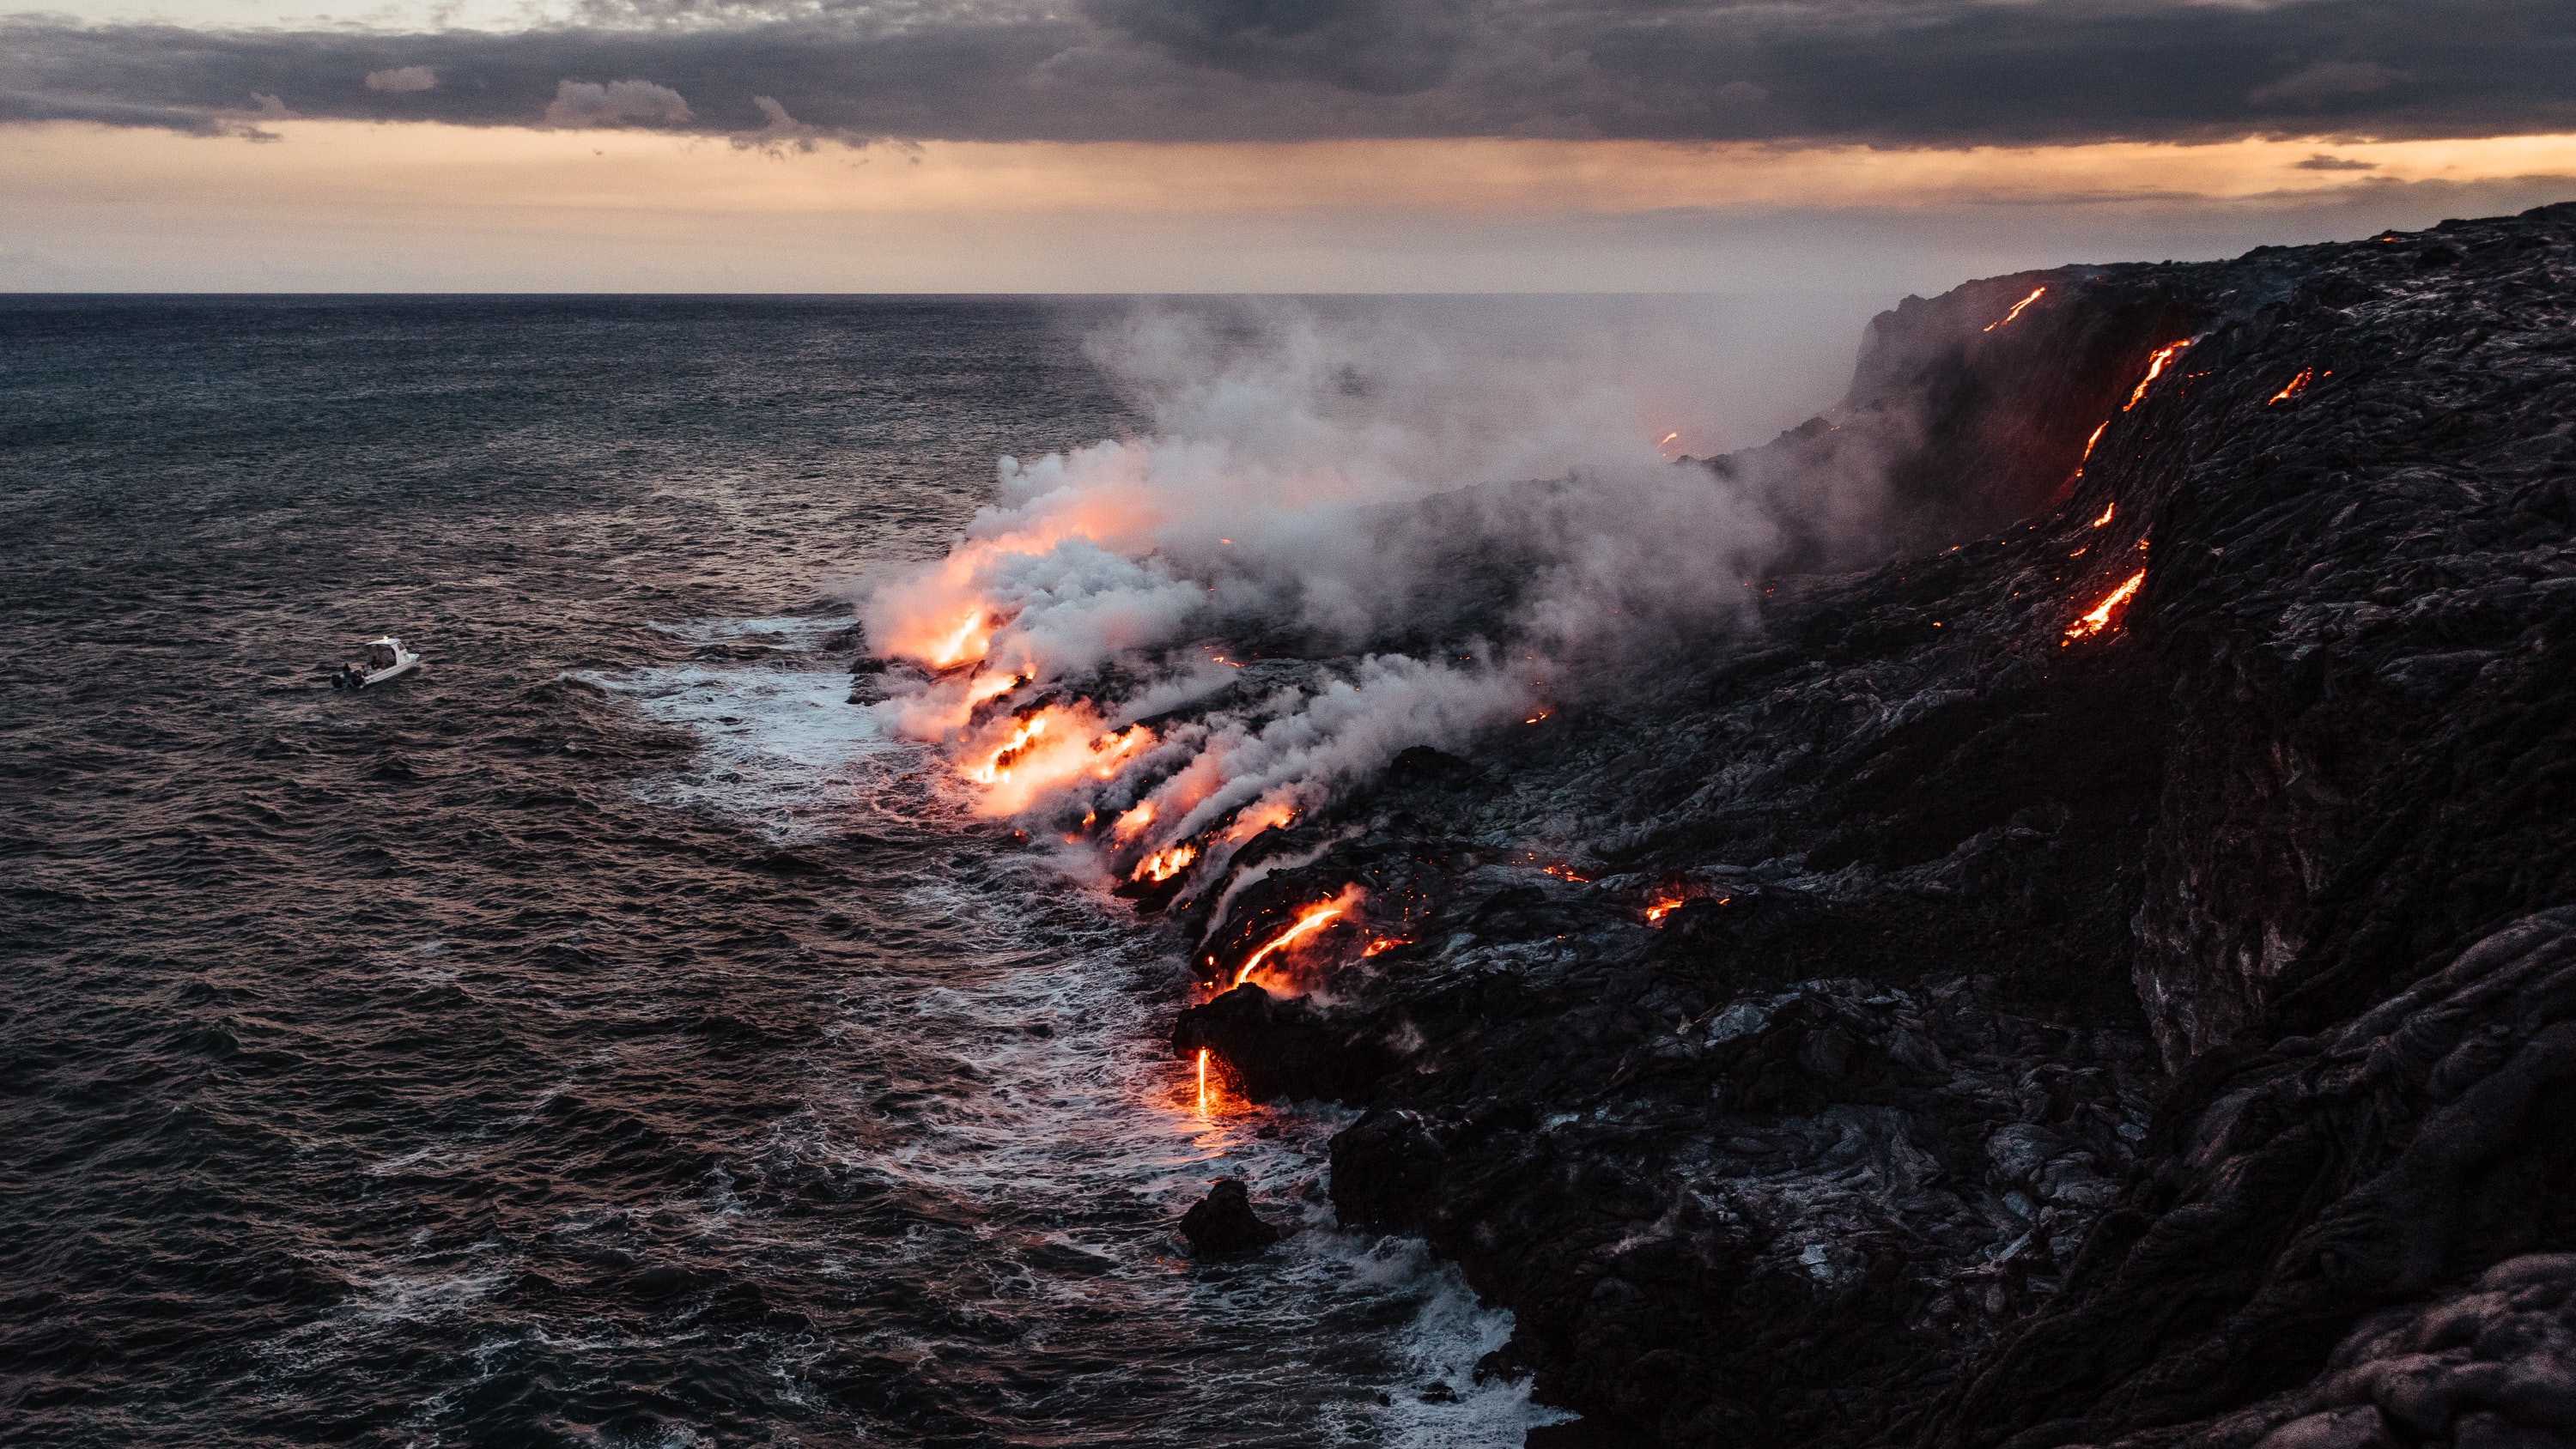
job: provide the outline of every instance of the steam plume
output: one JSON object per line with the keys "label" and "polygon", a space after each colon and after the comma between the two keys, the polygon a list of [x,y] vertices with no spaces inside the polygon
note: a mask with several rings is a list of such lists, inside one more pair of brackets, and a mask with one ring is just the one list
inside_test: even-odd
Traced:
{"label": "steam plume", "polygon": [[1629,357],[1475,322],[1445,330],[1285,306],[1242,312],[1149,310],[1095,336],[1090,350],[1154,423],[1147,436],[999,465],[1000,499],[977,514],[944,560],[874,578],[857,605],[873,651],[910,665],[878,707],[899,731],[951,746],[989,813],[1084,822],[1122,868],[1190,842],[1197,872],[1214,870],[1256,832],[1308,815],[1412,745],[1460,746],[1483,730],[1519,726],[1558,691],[1610,687],[1618,669],[1682,636],[1738,627],[1749,617],[1749,583],[1779,546],[1774,480],[1760,492],[1659,452],[1685,431],[1712,437],[1708,399],[1677,402],[1661,357]]}

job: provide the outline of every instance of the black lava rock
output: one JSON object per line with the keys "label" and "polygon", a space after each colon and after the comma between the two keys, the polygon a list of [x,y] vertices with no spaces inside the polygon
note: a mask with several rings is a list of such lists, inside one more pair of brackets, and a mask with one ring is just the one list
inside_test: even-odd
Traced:
{"label": "black lava rock", "polygon": [[1247,1187],[1242,1179],[1228,1178],[1217,1181],[1206,1196],[1184,1214],[1179,1228],[1198,1257],[1239,1256],[1258,1252],[1277,1242],[1283,1235],[1279,1228],[1258,1218],[1250,1206]]}
{"label": "black lava rock", "polygon": [[1783,564],[1749,591],[1760,626],[1678,641],[1659,669],[1552,672],[1558,714],[1459,746],[1474,764],[1417,752],[1197,895],[1198,959],[1236,960],[1296,906],[1360,887],[1368,923],[1305,963],[1308,997],[1240,989],[1183,1015],[1175,1046],[1219,1052],[1250,1096],[1332,1097],[1364,1110],[1332,1143],[1331,1197],[1346,1224],[1422,1235],[1517,1325],[1495,1362],[1600,1433],[1667,1445],[1796,1449],[2257,1449],[2576,1442],[2576,786],[2576,204],[2397,235],[2185,265],[2073,267],[1977,282],[1880,316],[1835,414],[1706,466],[1752,501],[1862,482],[1893,495],[1885,529],[1788,536]]}

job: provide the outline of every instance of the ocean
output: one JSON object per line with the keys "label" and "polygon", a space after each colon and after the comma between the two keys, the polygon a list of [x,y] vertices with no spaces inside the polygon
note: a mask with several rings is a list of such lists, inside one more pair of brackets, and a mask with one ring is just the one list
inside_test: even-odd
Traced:
{"label": "ocean", "polygon": [[[1108,302],[883,299],[20,298],[0,300],[0,1134],[0,1438],[23,1445],[1513,1444],[1550,1414],[1471,1369],[1510,1329],[1415,1244],[1338,1231],[1319,1190],[1331,1109],[1204,1112],[1163,1040],[1185,978],[1174,942],[938,790],[930,758],[849,705],[848,589],[873,566],[935,558],[995,486],[995,466],[1142,426],[1080,345]],[[1194,1264],[1172,1231],[1180,1212],[1225,1174],[1299,1232],[1259,1260]],[[427,656],[418,674],[354,695],[333,692],[329,672],[385,631]]]}

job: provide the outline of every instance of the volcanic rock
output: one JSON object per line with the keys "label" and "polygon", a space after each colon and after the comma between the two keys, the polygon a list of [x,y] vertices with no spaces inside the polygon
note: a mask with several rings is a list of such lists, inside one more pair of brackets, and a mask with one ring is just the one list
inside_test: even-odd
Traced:
{"label": "volcanic rock", "polygon": [[2576,1435],[2576,795],[2576,206],[2209,263],[2065,268],[1973,283],[1878,318],[1845,401],[1828,417],[1708,466],[1757,498],[1885,488],[1880,531],[1792,530],[1786,566],[1757,585],[1759,626],[1679,642],[1665,668],[1550,681],[1580,708],[1402,768],[1267,840],[1175,914],[1219,971],[1298,907],[1359,886],[1370,906],[1303,998],[1239,988],[1183,1015],[1175,1046],[1222,1055],[1249,1096],[1328,1096],[1364,1109],[1332,1145],[1331,1198],[1346,1224],[1421,1234],[1517,1322],[1506,1360],[1591,1424],[1667,1444],[2035,1449],[2548,1443]]}
{"label": "volcanic rock", "polygon": [[1251,1208],[1245,1183],[1239,1178],[1218,1179],[1206,1196],[1185,1213],[1179,1226],[1195,1255],[1207,1257],[1236,1256],[1259,1252],[1281,1239],[1281,1230],[1259,1218]]}

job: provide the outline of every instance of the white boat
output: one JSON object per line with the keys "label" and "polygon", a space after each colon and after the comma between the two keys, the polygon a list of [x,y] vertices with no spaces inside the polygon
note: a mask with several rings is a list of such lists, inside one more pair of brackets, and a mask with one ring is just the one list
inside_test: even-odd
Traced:
{"label": "white boat", "polygon": [[395,678],[417,667],[421,662],[421,656],[406,649],[398,638],[385,636],[369,642],[363,659],[343,665],[333,678],[335,689],[357,690]]}

